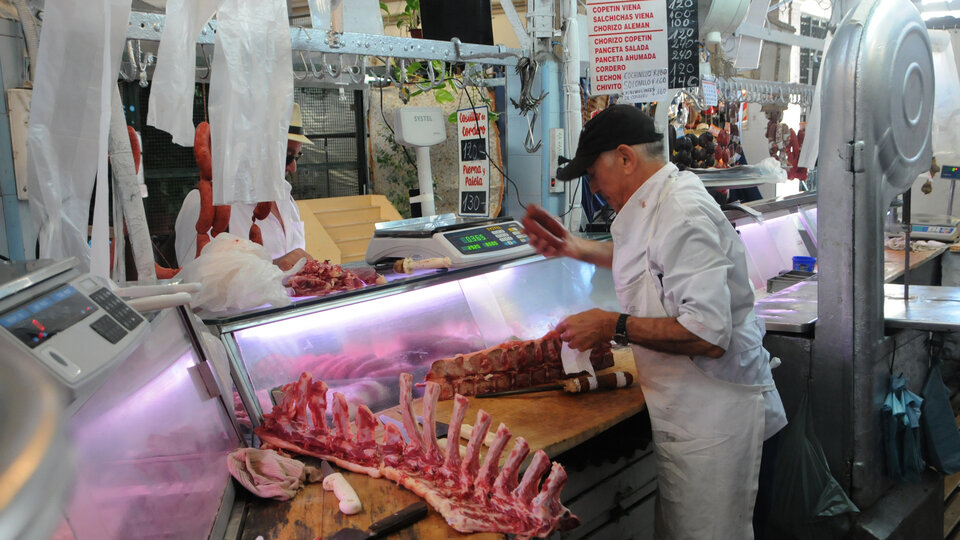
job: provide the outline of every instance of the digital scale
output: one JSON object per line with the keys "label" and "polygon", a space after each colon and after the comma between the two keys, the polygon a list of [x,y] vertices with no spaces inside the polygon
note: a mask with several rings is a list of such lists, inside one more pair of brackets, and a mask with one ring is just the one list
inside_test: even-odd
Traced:
{"label": "digital scale", "polygon": [[451,213],[434,216],[379,223],[368,246],[365,259],[368,264],[377,264],[403,258],[422,259],[440,257],[449,257],[453,267],[466,267],[495,262],[535,254],[535,250],[530,246],[519,222],[511,218],[464,218]]}
{"label": "digital scale", "polygon": [[0,349],[7,354],[39,362],[67,390],[72,403],[68,410],[75,410],[96,388],[106,375],[140,343],[148,330],[148,325],[141,315],[112,293],[105,282],[88,274],[82,274],[77,268],[78,260],[72,257],[61,261],[44,260],[21,262],[0,262]]}
{"label": "digital scale", "polygon": [[919,239],[936,240],[948,243],[955,243],[960,237],[960,218],[950,216],[946,216],[923,214],[915,214],[911,219],[911,239]]}

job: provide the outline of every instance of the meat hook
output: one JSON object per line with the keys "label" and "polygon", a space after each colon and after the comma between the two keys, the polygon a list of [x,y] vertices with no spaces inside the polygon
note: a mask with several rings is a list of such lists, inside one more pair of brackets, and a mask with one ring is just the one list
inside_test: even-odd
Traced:
{"label": "meat hook", "polygon": [[524,149],[529,153],[535,153],[542,147],[542,140],[536,142],[536,144],[533,143],[534,138],[533,133],[533,129],[536,124],[538,114],[538,110],[534,108],[532,121],[528,115],[527,118],[527,134],[523,143]]}

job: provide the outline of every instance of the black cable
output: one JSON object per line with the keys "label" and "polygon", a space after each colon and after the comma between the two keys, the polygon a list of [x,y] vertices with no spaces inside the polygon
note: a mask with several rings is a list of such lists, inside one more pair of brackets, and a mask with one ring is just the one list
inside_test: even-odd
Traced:
{"label": "black cable", "polygon": [[563,217],[570,213],[573,209],[575,205],[574,203],[577,193],[581,187],[582,177],[579,177],[577,183],[572,195],[570,204],[568,209],[563,213],[558,215],[558,217]]}
{"label": "black cable", "polygon": [[[503,177],[505,179],[513,186],[518,200],[518,204],[520,204],[521,208],[526,208],[527,205],[522,202],[517,184],[496,164],[494,160],[490,160],[488,155],[484,155],[492,166],[498,170]],[[473,102],[465,83],[463,89],[470,103],[471,109],[473,111],[478,134],[480,131],[479,122],[476,113],[476,107]]]}
{"label": "black cable", "polygon": [[380,110],[384,123],[388,128],[393,136],[394,141],[402,150],[409,164],[414,167],[414,170],[418,172],[417,166],[408,153],[406,147],[400,144],[396,139],[396,134],[394,130],[388,122],[385,116],[383,105],[383,86],[379,87],[380,93]]}
{"label": "black cable", "polygon": [[10,262],[12,260],[6,256],[2,255],[0,255],[0,259]]}

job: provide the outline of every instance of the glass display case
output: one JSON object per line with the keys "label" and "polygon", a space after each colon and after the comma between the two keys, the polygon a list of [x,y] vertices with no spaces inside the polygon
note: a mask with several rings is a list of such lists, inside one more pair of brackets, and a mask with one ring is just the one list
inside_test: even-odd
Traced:
{"label": "glass display case", "polygon": [[77,468],[73,492],[64,512],[64,519],[54,539],[195,538],[222,537],[225,518],[233,502],[233,486],[226,464],[226,455],[241,445],[240,437],[223,403],[212,394],[202,375],[202,359],[184,319],[185,310],[167,309],[157,315],[144,342],[124,361],[68,421]]}
{"label": "glass display case", "polygon": [[511,261],[460,270],[431,273],[346,295],[336,295],[304,305],[299,303],[285,310],[273,310],[204,321],[217,329],[230,357],[239,395],[249,410],[252,423],[257,426],[262,413],[272,410],[271,389],[295,381],[304,370],[327,383],[331,390],[344,393],[353,411],[360,402],[376,411],[399,403],[398,375],[402,372],[412,373],[415,380],[422,380],[434,360],[483,349],[510,339],[529,339],[542,336],[565,316],[594,307],[618,310],[610,271],[570,259],[545,259],[537,255]]}

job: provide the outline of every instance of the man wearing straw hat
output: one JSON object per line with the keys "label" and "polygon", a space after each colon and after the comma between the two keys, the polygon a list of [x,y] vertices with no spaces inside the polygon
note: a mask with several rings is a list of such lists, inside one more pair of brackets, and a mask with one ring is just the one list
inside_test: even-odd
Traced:
{"label": "man wearing straw hat", "polygon": [[[274,264],[284,270],[289,269],[301,258],[313,259],[304,249],[305,245],[304,226],[296,203],[292,196],[292,187],[288,180],[296,171],[298,160],[302,154],[302,146],[313,144],[303,133],[302,115],[299,104],[294,103],[289,128],[285,164],[285,177],[283,184],[286,196],[281,200],[271,202],[269,216],[256,222],[260,229],[264,247],[274,260]],[[194,189],[187,194],[175,223],[175,248],[178,262],[181,266],[196,257],[197,234],[195,228],[201,209],[199,190]],[[228,232],[244,238],[248,237],[256,204],[236,203],[231,205],[230,220]]]}

